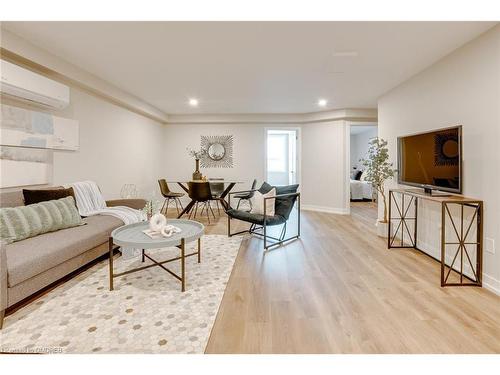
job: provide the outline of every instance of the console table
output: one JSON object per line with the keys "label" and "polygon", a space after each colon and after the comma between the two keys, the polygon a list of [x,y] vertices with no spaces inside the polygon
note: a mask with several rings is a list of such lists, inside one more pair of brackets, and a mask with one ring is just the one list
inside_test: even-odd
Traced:
{"label": "console table", "polygon": [[[390,189],[389,194],[388,248],[410,248],[418,250],[435,259],[441,263],[441,286],[482,286],[482,270],[483,248],[482,244],[483,230],[483,201],[462,196],[449,194],[430,195],[416,189]],[[437,259],[421,250],[417,246],[418,200],[431,201],[441,205],[441,258]],[[447,265],[446,259],[447,249],[451,249],[453,256],[451,263]],[[476,234],[470,236],[472,229],[474,225]],[[452,236],[447,234],[447,228],[451,230]],[[453,208],[455,212],[455,219],[452,213]],[[466,246],[472,247],[475,251],[475,255],[472,249]],[[455,279],[450,281],[450,276]]]}

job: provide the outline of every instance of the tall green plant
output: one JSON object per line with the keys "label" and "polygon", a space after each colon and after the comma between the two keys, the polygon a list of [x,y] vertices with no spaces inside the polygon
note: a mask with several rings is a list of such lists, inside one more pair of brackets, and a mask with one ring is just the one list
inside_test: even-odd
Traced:
{"label": "tall green plant", "polygon": [[386,196],[384,186],[385,181],[393,177],[395,172],[393,168],[393,164],[389,162],[389,155],[387,145],[387,141],[377,137],[370,140],[366,159],[362,159],[360,160],[365,169],[365,181],[371,182],[376,191],[379,192],[382,197],[384,206],[384,213],[383,222],[387,223],[387,207]]}

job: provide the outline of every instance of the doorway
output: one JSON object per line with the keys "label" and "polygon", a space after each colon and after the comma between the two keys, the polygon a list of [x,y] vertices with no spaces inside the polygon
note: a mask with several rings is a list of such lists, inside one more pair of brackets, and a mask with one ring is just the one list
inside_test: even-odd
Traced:
{"label": "doorway", "polygon": [[376,205],[377,194],[371,183],[364,180],[364,172],[365,168],[360,160],[366,158],[370,141],[378,136],[378,128],[376,123],[372,124],[357,124],[351,123],[349,129],[349,173],[349,201],[351,214],[376,223],[377,217],[377,203]]}
{"label": "doorway", "polygon": [[299,129],[282,129],[266,129],[266,156],[265,169],[266,181],[273,186],[288,185],[299,183],[299,158],[298,156],[299,150],[298,146],[299,142]]}

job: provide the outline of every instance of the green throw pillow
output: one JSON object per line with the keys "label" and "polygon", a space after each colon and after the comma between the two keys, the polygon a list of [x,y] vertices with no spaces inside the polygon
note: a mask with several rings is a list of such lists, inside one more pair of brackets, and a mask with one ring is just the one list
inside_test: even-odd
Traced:
{"label": "green throw pillow", "polygon": [[21,206],[12,208],[0,208],[0,231],[1,239],[7,243],[10,243],[39,235],[44,233],[51,232],[84,224],[76,207],[74,198],[69,196],[64,198],[42,202],[25,206]]}

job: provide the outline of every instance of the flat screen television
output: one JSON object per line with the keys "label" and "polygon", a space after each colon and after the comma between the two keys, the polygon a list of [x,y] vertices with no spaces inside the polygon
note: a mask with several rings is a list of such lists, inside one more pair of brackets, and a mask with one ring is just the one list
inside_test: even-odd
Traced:
{"label": "flat screen television", "polygon": [[445,128],[423,133],[400,137],[398,139],[398,183],[413,186],[424,188],[426,193],[432,193],[432,190],[438,190],[455,193],[462,193],[462,126],[454,126],[456,127]]}

